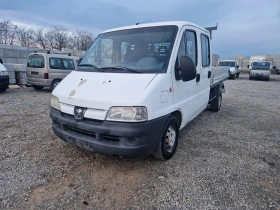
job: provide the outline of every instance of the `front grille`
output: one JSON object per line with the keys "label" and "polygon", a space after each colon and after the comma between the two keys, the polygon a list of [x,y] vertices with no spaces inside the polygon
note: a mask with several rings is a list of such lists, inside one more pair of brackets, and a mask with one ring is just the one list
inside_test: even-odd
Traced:
{"label": "front grille", "polygon": [[[91,137],[96,139],[96,133],[83,130],[71,127],[72,126],[63,125],[63,128],[67,130],[87,136]],[[101,135],[101,138],[104,140],[116,142],[119,142],[120,141],[120,137],[119,136],[107,135]]]}
{"label": "front grille", "polygon": [[84,135],[89,136],[95,138],[96,138],[96,134],[94,132],[90,132],[75,128],[65,125],[63,125],[64,129],[67,129],[74,132]]}
{"label": "front grille", "polygon": [[[92,119],[88,118],[82,118],[84,119],[80,120],[79,121],[91,123],[96,124],[102,124],[103,122],[103,120]],[[75,115],[65,114],[67,113],[62,113],[63,116],[68,118],[71,119],[75,120],[77,119],[73,116]]]}

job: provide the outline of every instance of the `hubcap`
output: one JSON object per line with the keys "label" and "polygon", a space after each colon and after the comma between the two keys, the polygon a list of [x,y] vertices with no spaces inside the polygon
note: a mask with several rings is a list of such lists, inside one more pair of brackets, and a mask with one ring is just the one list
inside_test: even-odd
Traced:
{"label": "hubcap", "polygon": [[59,82],[55,82],[54,85],[54,89],[59,83]]}
{"label": "hubcap", "polygon": [[170,126],[167,131],[166,136],[166,142],[165,140],[166,147],[168,152],[171,152],[175,144],[176,138],[176,132],[174,128],[172,127],[174,126]]}

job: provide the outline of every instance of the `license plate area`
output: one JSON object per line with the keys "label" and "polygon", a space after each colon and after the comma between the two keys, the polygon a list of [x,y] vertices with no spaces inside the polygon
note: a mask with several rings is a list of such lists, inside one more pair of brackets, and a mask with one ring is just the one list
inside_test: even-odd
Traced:
{"label": "license plate area", "polygon": [[31,75],[38,75],[38,72],[31,71]]}

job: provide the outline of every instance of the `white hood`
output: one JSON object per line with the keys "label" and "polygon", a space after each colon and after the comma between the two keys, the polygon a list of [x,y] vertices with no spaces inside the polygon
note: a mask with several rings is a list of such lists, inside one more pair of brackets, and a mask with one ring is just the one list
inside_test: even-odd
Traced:
{"label": "white hood", "polygon": [[236,71],[235,67],[230,67],[230,72],[235,72]]}
{"label": "white hood", "polygon": [[107,110],[112,106],[127,106],[140,105],[142,104],[137,104],[139,97],[141,94],[157,74],[145,74],[123,73],[110,73],[88,72],[83,72],[73,71],[57,86],[53,92],[53,95],[58,97],[61,103],[69,104],[70,105],[79,106],[96,109]]}
{"label": "white hood", "polygon": [[7,70],[4,65],[3,66],[0,62],[0,71],[7,71]]}

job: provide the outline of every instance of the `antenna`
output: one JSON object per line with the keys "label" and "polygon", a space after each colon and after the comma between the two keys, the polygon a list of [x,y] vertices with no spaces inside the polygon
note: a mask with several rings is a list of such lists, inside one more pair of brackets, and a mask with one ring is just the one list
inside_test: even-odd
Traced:
{"label": "antenna", "polygon": [[136,23],[136,25],[143,24],[141,23],[151,22],[151,20],[148,20],[144,21]]}

